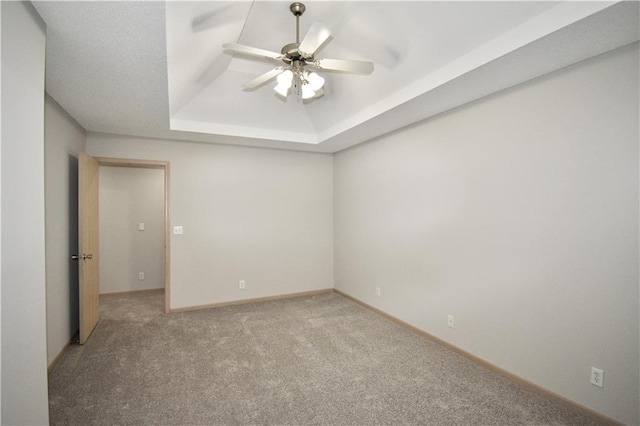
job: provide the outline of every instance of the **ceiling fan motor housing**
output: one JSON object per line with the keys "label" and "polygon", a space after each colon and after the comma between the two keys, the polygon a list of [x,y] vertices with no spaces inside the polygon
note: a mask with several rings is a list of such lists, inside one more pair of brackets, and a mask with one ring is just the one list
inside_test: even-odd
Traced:
{"label": "ceiling fan motor housing", "polygon": [[299,49],[299,43],[290,43],[281,48],[281,53],[286,56],[282,59],[287,63],[291,63],[293,61],[306,61],[313,62],[313,56],[303,56]]}

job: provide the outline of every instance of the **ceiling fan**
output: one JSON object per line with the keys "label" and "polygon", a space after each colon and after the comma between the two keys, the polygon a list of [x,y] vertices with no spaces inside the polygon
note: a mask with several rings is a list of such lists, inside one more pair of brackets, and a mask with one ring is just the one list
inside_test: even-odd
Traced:
{"label": "ceiling fan", "polygon": [[329,29],[317,22],[311,26],[304,38],[300,42],[299,33],[299,19],[306,9],[305,5],[300,2],[295,2],[290,5],[290,10],[296,19],[296,42],[287,44],[282,48],[280,53],[270,51],[235,43],[228,43],[223,45],[224,49],[233,53],[237,53],[276,61],[284,64],[259,76],[242,87],[246,90],[253,90],[276,78],[277,84],[274,89],[276,94],[286,99],[291,92],[304,100],[310,100],[324,95],[324,78],[317,74],[314,70],[336,71],[366,75],[372,73],[374,67],[372,62],[364,61],[337,59],[316,59],[314,56],[317,51],[331,36]]}

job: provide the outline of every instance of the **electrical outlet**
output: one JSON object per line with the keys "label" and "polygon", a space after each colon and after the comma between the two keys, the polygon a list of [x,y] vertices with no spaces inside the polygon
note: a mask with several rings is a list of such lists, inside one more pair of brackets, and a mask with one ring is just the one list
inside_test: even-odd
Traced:
{"label": "electrical outlet", "polygon": [[183,234],[183,226],[174,226],[173,229],[173,234],[175,235],[179,235]]}
{"label": "electrical outlet", "polygon": [[139,272],[139,280],[144,280],[144,272]]}
{"label": "electrical outlet", "polygon": [[591,376],[590,383],[594,385],[602,388],[603,387],[604,377],[604,371],[600,369],[593,367],[591,367]]}
{"label": "electrical outlet", "polygon": [[380,287],[376,287],[375,292],[376,290],[376,296],[379,297],[381,296],[381,291]]}
{"label": "electrical outlet", "polygon": [[239,288],[241,289],[245,289],[245,280],[240,280],[239,283]]}
{"label": "electrical outlet", "polygon": [[455,328],[455,324],[454,317],[453,315],[449,314],[447,319],[447,323],[448,327],[453,328]]}

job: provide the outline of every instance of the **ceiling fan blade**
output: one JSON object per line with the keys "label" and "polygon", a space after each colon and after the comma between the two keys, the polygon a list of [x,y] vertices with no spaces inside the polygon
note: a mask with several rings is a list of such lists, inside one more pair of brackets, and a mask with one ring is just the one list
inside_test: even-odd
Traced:
{"label": "ceiling fan blade", "polygon": [[314,62],[314,66],[322,70],[339,71],[360,74],[371,74],[374,69],[374,65],[372,62],[351,60],[333,59],[324,58],[326,59],[319,59]]}
{"label": "ceiling fan blade", "polygon": [[318,49],[331,37],[331,31],[322,24],[314,22],[301,42],[298,49],[302,53],[304,57],[308,57],[313,56]]}
{"label": "ceiling fan blade", "polygon": [[257,48],[234,43],[227,43],[223,45],[223,49],[228,50],[233,52],[247,55],[251,56],[255,56],[267,59],[279,60],[283,55],[279,53]]}
{"label": "ceiling fan blade", "polygon": [[261,75],[247,83],[243,87],[244,90],[253,90],[261,86],[266,83],[275,78],[285,70],[282,68],[276,68]]}

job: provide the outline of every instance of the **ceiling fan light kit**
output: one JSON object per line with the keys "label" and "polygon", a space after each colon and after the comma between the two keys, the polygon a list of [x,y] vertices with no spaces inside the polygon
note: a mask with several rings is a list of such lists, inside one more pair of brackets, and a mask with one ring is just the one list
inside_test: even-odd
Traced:
{"label": "ceiling fan light kit", "polygon": [[262,86],[275,78],[278,84],[273,88],[277,96],[286,100],[291,93],[295,94],[298,100],[309,101],[323,96],[325,79],[314,70],[335,71],[369,75],[373,70],[373,63],[365,61],[334,59],[315,59],[314,54],[331,38],[331,32],[323,25],[316,22],[309,29],[303,40],[299,40],[299,19],[306,9],[305,4],[298,2],[294,2],[289,6],[291,13],[296,17],[296,42],[285,45],[281,50],[280,54],[266,50],[234,43],[223,44],[224,49],[231,52],[275,61],[283,62],[284,66],[278,67],[261,75],[244,85],[245,90],[254,90]]}
{"label": "ceiling fan light kit", "polygon": [[295,94],[304,100],[311,99],[322,96],[324,93],[323,87],[325,82],[324,78],[314,72],[310,72],[306,70],[302,70],[297,72],[287,69],[278,75],[276,80],[278,84],[274,87],[274,91],[283,98],[287,98],[292,88]]}

